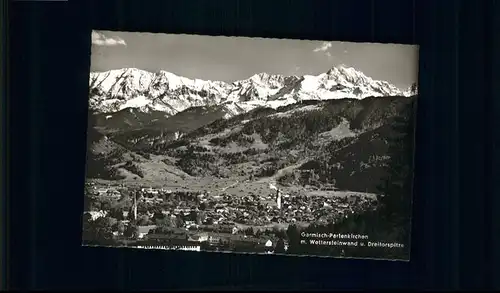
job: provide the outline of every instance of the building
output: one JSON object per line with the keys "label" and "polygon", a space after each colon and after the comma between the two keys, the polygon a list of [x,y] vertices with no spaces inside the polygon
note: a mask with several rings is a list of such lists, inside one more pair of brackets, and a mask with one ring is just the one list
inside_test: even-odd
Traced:
{"label": "building", "polygon": [[277,191],[276,200],[277,204],[277,208],[281,210],[282,206],[282,196],[280,192],[279,191],[278,189]]}
{"label": "building", "polygon": [[193,251],[200,251],[201,249],[202,248],[198,245],[165,245],[159,246],[151,245],[147,245],[145,246],[137,246],[137,248],[146,249],[155,249],[170,250],[174,250]]}
{"label": "building", "polygon": [[92,220],[93,221],[94,221],[99,218],[101,217],[105,217],[107,215],[107,211],[99,210],[101,211],[90,211],[86,213],[89,214]]}
{"label": "building", "polygon": [[107,194],[108,193],[108,189],[106,188],[99,188],[101,189],[97,189],[97,192],[99,196],[102,196]]}
{"label": "building", "polygon": [[150,225],[148,226],[137,226],[137,238],[142,239],[143,239],[145,235],[146,235],[152,230],[156,229],[157,226],[155,225]]}
{"label": "building", "polygon": [[221,237],[215,236],[211,235],[213,236],[209,236],[208,238],[208,242],[211,244],[217,244],[221,241]]}
{"label": "building", "polygon": [[188,239],[189,241],[196,242],[204,242],[209,240],[209,237],[207,233],[201,233],[199,234],[190,236]]}

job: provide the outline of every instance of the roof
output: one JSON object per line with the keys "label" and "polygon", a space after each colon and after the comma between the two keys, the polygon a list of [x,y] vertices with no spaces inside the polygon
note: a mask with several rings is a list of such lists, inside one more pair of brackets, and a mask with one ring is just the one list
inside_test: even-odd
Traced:
{"label": "roof", "polygon": [[149,233],[149,231],[154,229],[158,226],[154,225],[150,225],[146,226],[137,226],[137,232],[140,233],[145,234]]}
{"label": "roof", "polygon": [[186,239],[187,234],[148,234],[147,238],[150,239],[161,239],[165,240],[180,239]]}
{"label": "roof", "polygon": [[154,239],[152,238],[158,239],[162,239],[160,238],[166,239],[171,238],[171,235],[164,234],[160,234],[154,233],[156,234],[150,234],[149,233],[148,238]]}
{"label": "roof", "polygon": [[198,233],[200,234],[195,234],[188,236],[192,239],[196,239],[197,240],[203,237],[208,237],[208,234],[206,233]]}
{"label": "roof", "polygon": [[171,245],[191,246],[199,246],[199,243],[194,243],[185,239],[170,239],[168,243]]}

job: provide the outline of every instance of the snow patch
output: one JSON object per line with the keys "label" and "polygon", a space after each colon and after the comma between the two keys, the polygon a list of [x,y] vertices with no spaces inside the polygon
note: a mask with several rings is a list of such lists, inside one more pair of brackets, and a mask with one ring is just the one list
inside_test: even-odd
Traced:
{"label": "snow patch", "polygon": [[353,137],[357,135],[357,134],[350,129],[350,125],[348,121],[344,118],[343,120],[337,127],[333,128],[329,131],[324,132],[319,134],[319,137],[322,138],[331,140],[331,139],[335,140],[339,140],[348,137]]}
{"label": "snow patch", "polygon": [[293,109],[285,112],[281,112],[269,115],[271,116],[269,117],[290,117],[295,113],[306,112],[311,111],[320,110],[324,107],[321,105],[309,105],[302,107]]}
{"label": "snow patch", "polygon": [[144,96],[138,96],[138,97],[130,99],[120,106],[120,110],[122,110],[126,108],[140,108],[146,106],[150,104],[150,100]]}

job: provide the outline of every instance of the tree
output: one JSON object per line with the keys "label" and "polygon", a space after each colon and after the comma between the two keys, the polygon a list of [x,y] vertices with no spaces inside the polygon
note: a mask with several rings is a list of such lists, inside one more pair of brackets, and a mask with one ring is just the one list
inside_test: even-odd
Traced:
{"label": "tree", "polygon": [[124,232],[124,236],[129,238],[133,238],[137,236],[137,227],[134,222],[133,224],[132,221],[126,228]]}
{"label": "tree", "polygon": [[120,235],[122,235],[125,231],[126,228],[124,224],[122,223],[124,222],[119,222],[117,225],[117,230]]}
{"label": "tree", "polygon": [[105,217],[100,217],[93,221],[87,218],[85,222],[84,220],[83,227],[83,237],[84,241],[88,244],[97,245],[109,245],[113,243],[113,236],[112,227],[114,223],[109,218]]}
{"label": "tree", "polygon": [[86,225],[84,224],[88,223],[92,221],[92,215],[90,213],[86,212],[83,215],[82,220],[83,218],[83,224]]}
{"label": "tree", "polygon": [[189,215],[189,219],[190,221],[194,221],[196,222],[198,218],[198,214],[195,210],[191,210],[190,214]]}
{"label": "tree", "polygon": [[100,140],[100,139],[104,136],[100,133],[94,128],[97,124],[96,113],[92,110],[88,109],[88,121],[87,125],[89,126],[87,132],[87,138],[88,146],[91,146],[93,142],[94,143]]}
{"label": "tree", "polygon": [[[390,159],[386,167],[387,176],[378,188],[381,195],[377,197],[379,206],[376,211],[368,211],[354,217],[349,217],[332,226],[332,230],[339,233],[350,232],[370,235],[370,239],[382,239],[388,242],[408,243],[411,223],[410,221],[411,209],[412,181],[413,155],[414,121],[415,99],[393,119],[392,124],[394,135],[390,138],[388,152]],[[345,256],[355,257],[377,256],[387,258],[407,258],[409,251],[409,244],[402,249],[390,249],[370,250],[358,248],[344,250]],[[339,254],[338,248],[332,247],[326,253],[333,254]]]}
{"label": "tree", "polygon": [[93,200],[91,197],[91,192],[89,186],[86,185],[84,195],[84,211],[92,211]]}
{"label": "tree", "polygon": [[109,211],[109,216],[118,220],[123,220],[123,213],[122,209],[116,207],[112,207]]}
{"label": "tree", "polygon": [[253,227],[250,227],[246,229],[243,232],[244,234],[248,236],[252,236],[254,235],[254,231]]}
{"label": "tree", "polygon": [[112,217],[108,217],[110,216],[106,217],[107,221],[107,225],[110,227],[112,227],[117,226],[115,225],[119,222],[118,221],[116,218]]}
{"label": "tree", "polygon": [[98,211],[103,210],[103,208],[101,202],[97,200],[89,200],[89,202],[88,202],[90,206],[89,207],[89,211]]}
{"label": "tree", "polygon": [[145,226],[150,224],[150,221],[149,216],[145,215],[141,215],[138,220],[138,225],[141,226]]}
{"label": "tree", "polygon": [[389,149],[390,160],[386,168],[388,175],[383,184],[379,189],[382,195],[378,198],[380,205],[380,211],[385,219],[395,227],[406,227],[405,230],[409,230],[411,209],[412,181],[413,158],[414,118],[414,101],[400,115],[394,119],[393,128],[397,134],[391,139]]}
{"label": "tree", "polygon": [[159,219],[161,221],[164,220],[165,216],[163,213],[159,212],[155,212],[153,215],[152,219],[151,219],[153,223],[155,223],[156,224]]}
{"label": "tree", "polygon": [[286,237],[286,232],[278,226],[274,226],[272,229],[272,234],[274,234],[276,236],[281,238]]}
{"label": "tree", "polygon": [[175,222],[175,226],[178,228],[180,228],[184,226],[184,221],[182,217],[183,216],[178,215],[180,216],[177,216]]}
{"label": "tree", "polygon": [[280,237],[277,242],[275,247],[274,250],[275,253],[284,253],[286,252],[283,238]]}
{"label": "tree", "polygon": [[206,213],[203,211],[201,211],[197,213],[196,223],[199,225],[201,225],[206,219]]}
{"label": "tree", "polygon": [[156,228],[154,231],[154,233],[163,234],[167,234],[171,232],[173,227],[175,227],[173,224],[172,218],[170,217],[162,217],[164,218],[159,218],[155,220]]}
{"label": "tree", "polygon": [[300,232],[298,228],[295,224],[290,224],[287,229],[286,234],[289,240],[289,251],[292,252],[296,252],[300,251],[299,246],[300,248]]}

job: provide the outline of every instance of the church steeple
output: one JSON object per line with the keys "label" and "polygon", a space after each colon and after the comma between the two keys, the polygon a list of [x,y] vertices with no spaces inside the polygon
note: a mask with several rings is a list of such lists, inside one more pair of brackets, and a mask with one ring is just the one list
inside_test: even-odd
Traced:
{"label": "church steeple", "polygon": [[137,209],[138,203],[138,198],[139,196],[138,191],[134,193],[134,197],[133,201],[134,199],[133,206],[133,213],[134,221],[138,220],[137,219],[138,207]]}
{"label": "church steeple", "polygon": [[276,191],[276,200],[278,209],[281,210],[282,206],[282,197],[280,192],[278,188]]}

